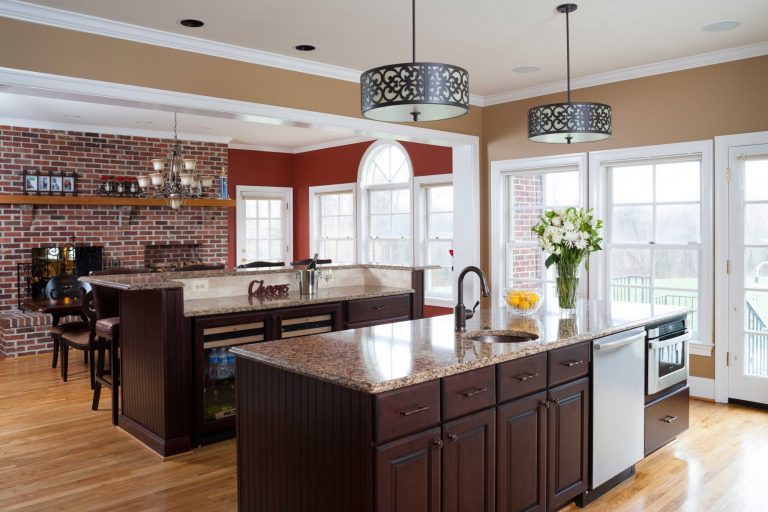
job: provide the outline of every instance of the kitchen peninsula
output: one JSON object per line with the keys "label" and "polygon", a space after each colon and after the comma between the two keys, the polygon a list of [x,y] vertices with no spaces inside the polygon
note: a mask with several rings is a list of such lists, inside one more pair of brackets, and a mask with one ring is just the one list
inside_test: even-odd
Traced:
{"label": "kitchen peninsula", "polygon": [[[419,318],[423,316],[424,268],[375,265],[331,265],[333,276],[315,295],[299,295],[294,269],[287,268],[93,276],[81,278],[93,286],[119,290],[121,337],[121,410],[119,426],[160,454],[166,456],[186,451],[203,442],[233,435],[235,415],[234,361],[227,357],[227,348],[241,344],[289,338]],[[248,297],[249,286],[255,279],[265,286],[290,284],[290,293]],[[299,348],[304,340],[296,339],[291,341]]]}
{"label": "kitchen peninsula", "polygon": [[[244,345],[232,349],[237,353],[238,510],[321,511],[433,511],[556,510],[588,490],[591,377],[591,340],[621,333],[685,314],[685,309],[668,306],[591,301],[580,304],[576,316],[562,318],[558,311],[540,312],[534,317],[511,316],[504,308],[481,309],[467,324],[467,333],[455,333],[453,316],[445,316],[303,337],[300,345],[287,341]],[[518,343],[489,343],[482,337],[496,335],[528,336],[535,339]]]}

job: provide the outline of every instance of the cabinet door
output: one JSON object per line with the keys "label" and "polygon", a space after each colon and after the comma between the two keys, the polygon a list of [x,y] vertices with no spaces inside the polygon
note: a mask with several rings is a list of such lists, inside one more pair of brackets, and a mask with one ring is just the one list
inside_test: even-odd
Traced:
{"label": "cabinet door", "polygon": [[443,512],[493,512],[495,508],[495,409],[487,410],[444,424],[443,429],[443,463],[442,468]]}
{"label": "cabinet door", "polygon": [[440,478],[442,440],[440,428],[438,427],[376,448],[376,512],[440,512],[440,495],[441,491]]}
{"label": "cabinet door", "polygon": [[545,511],[546,485],[546,466],[545,453],[547,424],[546,419],[546,391],[508,403],[497,408],[497,481],[498,512]]}
{"label": "cabinet door", "polygon": [[585,378],[549,390],[548,427],[548,441],[547,445],[548,459],[547,504],[548,510],[557,510],[570,500],[588,489],[588,439],[589,417],[589,379]]}

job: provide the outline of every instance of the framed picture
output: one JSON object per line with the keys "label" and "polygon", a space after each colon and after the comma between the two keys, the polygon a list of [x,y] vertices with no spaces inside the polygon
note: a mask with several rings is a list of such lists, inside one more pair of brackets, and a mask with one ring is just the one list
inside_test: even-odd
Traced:
{"label": "framed picture", "polygon": [[75,188],[76,176],[63,176],[62,181],[62,190],[64,193],[68,193],[75,194]]}
{"label": "framed picture", "polygon": [[38,188],[38,176],[35,174],[26,174],[25,172],[24,179],[24,193],[27,194],[31,192],[37,193]]}
{"label": "framed picture", "polygon": [[46,193],[50,192],[50,177],[47,175],[39,175],[38,178],[38,182],[37,184],[39,192],[46,192]]}
{"label": "framed picture", "polygon": [[63,176],[51,176],[50,183],[50,191],[53,193],[59,193],[63,192]]}

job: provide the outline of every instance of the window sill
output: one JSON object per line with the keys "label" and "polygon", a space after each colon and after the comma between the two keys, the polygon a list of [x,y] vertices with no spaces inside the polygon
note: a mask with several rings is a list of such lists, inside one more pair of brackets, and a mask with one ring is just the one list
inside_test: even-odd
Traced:
{"label": "window sill", "polygon": [[455,304],[452,299],[444,298],[440,298],[425,296],[424,304],[428,306],[442,307],[449,308],[454,308]]}

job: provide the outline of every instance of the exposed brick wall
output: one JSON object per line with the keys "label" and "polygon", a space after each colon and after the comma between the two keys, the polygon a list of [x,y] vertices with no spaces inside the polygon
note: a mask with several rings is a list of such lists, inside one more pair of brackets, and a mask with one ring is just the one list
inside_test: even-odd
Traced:
{"label": "exposed brick wall", "polygon": [[144,251],[145,265],[176,265],[182,260],[186,262],[199,260],[203,260],[200,256],[201,252],[201,245],[194,243],[182,243],[175,245],[154,245],[146,246]]}
{"label": "exposed brick wall", "polygon": [[[0,197],[0,312],[8,322],[16,313],[16,263],[29,262],[33,247],[69,244],[74,234],[78,244],[103,245],[105,261],[117,259],[125,266],[143,266],[145,262],[145,246],[198,246],[195,251],[196,257],[207,263],[226,263],[228,238],[226,208],[186,208],[175,214],[169,207],[62,206],[50,205],[3,205]],[[162,139],[0,126],[0,194],[22,194],[22,170],[78,172],[77,192],[78,196],[96,196],[101,176],[136,176],[150,172],[150,159],[167,156],[169,139]],[[33,315],[35,319],[15,327],[0,325],[0,352],[9,355],[50,349],[47,333],[50,320],[47,315]],[[185,154],[197,160],[198,173],[216,175],[227,163],[227,145],[202,142],[184,142]],[[214,180],[213,195],[218,196],[218,180]]]}
{"label": "exposed brick wall", "polygon": [[[542,174],[522,174],[511,176],[508,180],[508,193],[511,199],[511,204],[520,209],[515,211],[509,221],[510,239],[536,242],[536,235],[531,232],[531,228],[537,221],[542,212]],[[542,253],[538,247],[520,248],[513,249],[509,263],[509,277],[517,282],[538,278],[540,273]]]}

